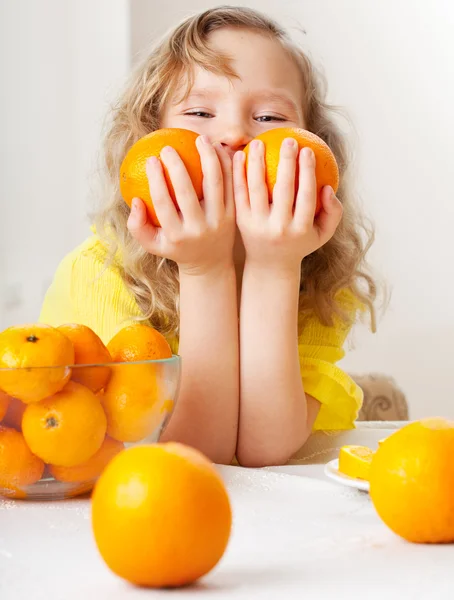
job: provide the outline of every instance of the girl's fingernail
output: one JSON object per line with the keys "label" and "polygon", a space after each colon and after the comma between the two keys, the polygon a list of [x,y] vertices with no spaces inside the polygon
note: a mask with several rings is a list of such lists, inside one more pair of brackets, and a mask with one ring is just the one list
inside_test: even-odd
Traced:
{"label": "girl's fingernail", "polygon": [[242,151],[237,151],[234,155],[234,160],[239,163],[243,163],[245,159],[245,153]]}
{"label": "girl's fingernail", "polygon": [[331,202],[333,202],[336,200],[336,196],[334,191],[332,187],[331,186],[327,186],[329,190],[328,197]]}
{"label": "girl's fingernail", "polygon": [[290,148],[295,148],[296,144],[296,141],[292,138],[286,138],[284,141],[285,146],[289,147]]}
{"label": "girl's fingernail", "polygon": [[302,151],[305,160],[307,164],[311,166],[315,166],[315,156],[311,148],[305,147]]}
{"label": "girl's fingernail", "polygon": [[131,208],[131,210],[133,213],[137,212],[138,206],[138,202],[137,198],[133,198],[132,201]]}
{"label": "girl's fingernail", "polygon": [[161,154],[163,154],[169,156],[174,152],[173,148],[170,146],[166,146],[161,150]]}
{"label": "girl's fingernail", "polygon": [[255,151],[256,151],[260,150],[262,146],[262,142],[259,140],[253,140],[251,143],[251,149]]}
{"label": "girl's fingernail", "polygon": [[204,144],[209,144],[210,142],[208,136],[204,135],[200,135],[202,136],[199,136],[200,141]]}
{"label": "girl's fingernail", "polygon": [[152,167],[158,164],[158,159],[156,156],[152,156],[147,159],[147,165],[150,167]]}

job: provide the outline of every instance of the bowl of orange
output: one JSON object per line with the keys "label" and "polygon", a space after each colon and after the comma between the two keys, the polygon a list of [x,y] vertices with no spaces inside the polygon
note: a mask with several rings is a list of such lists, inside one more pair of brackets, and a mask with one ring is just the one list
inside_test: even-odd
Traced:
{"label": "bowl of orange", "polygon": [[90,491],[112,458],[128,447],[157,442],[173,412],[178,393],[180,378],[180,356],[173,354],[166,339],[153,328],[143,324],[136,324],[123,328],[105,345],[93,330],[82,324],[66,324],[56,328],[41,323],[8,328],[0,334],[0,497],[52,500],[78,496]]}

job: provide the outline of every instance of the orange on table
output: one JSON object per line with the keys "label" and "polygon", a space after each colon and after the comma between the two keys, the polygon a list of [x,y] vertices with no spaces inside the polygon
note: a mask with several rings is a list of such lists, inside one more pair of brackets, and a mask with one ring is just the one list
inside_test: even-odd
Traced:
{"label": "orange on table", "polygon": [[100,398],[103,407],[107,418],[107,434],[118,441],[127,442],[135,442],[143,440],[152,434],[159,425],[163,417],[161,407],[165,399],[161,395],[165,393],[161,388],[155,366],[151,364],[130,364],[113,367],[111,377],[104,393]]}
{"label": "orange on table", "polygon": [[11,397],[10,400],[9,405],[3,420],[3,424],[6,426],[11,427],[21,432],[22,424],[22,418],[25,411],[27,405],[22,402],[16,398]]}
{"label": "orange on table", "polygon": [[33,453],[43,459],[46,463],[66,467],[70,467],[83,463],[93,456],[100,448],[105,437],[107,424],[106,416],[98,398],[87,388],[77,383],[70,381],[62,391],[37,403],[28,404],[22,419],[22,428],[25,439]]}
{"label": "orange on table", "polygon": [[[90,328],[84,325],[72,323],[59,326],[58,330],[65,334],[71,341],[74,347],[75,354],[74,365],[103,365],[113,361],[108,350],[97,334]],[[95,367],[77,367],[72,370],[71,379],[91,389],[94,393],[98,392],[105,387],[110,375],[110,367],[97,366]]]}
{"label": "orange on table", "polygon": [[64,482],[87,482],[96,479],[100,475],[112,458],[124,449],[124,444],[106,436],[99,450],[90,458],[86,461],[78,465],[71,467],[63,467],[54,465],[50,465],[49,472],[55,479]]}
{"label": "orange on table", "polygon": [[0,390],[0,420],[1,422],[4,418],[8,410],[10,403],[11,398],[5,393]]}
{"label": "orange on table", "polygon": [[164,359],[172,357],[172,351],[169,344],[164,336],[155,329],[147,325],[138,323],[126,327],[120,330],[108,343],[107,346],[114,362],[124,362]]}
{"label": "orange on table", "polygon": [[[311,132],[300,128],[285,127],[268,130],[254,138],[260,140],[265,144],[265,174],[270,200],[271,202],[274,187],[277,179],[277,175],[281,146],[285,138],[292,138],[296,140],[300,150],[305,147],[311,148],[314,153],[316,161],[315,173],[317,184],[317,202],[315,214],[317,215],[321,209],[321,191],[324,186],[330,185],[336,193],[339,185],[339,170],[335,157],[328,145],[319,137]],[[295,180],[295,198],[298,190],[298,162]],[[244,150],[246,154],[246,162],[247,164],[248,154],[250,149],[248,144]]]}
{"label": "orange on table", "polygon": [[97,482],[92,497],[92,523],[95,540],[101,555],[108,566],[114,573],[134,584],[151,587],[174,587],[191,583],[209,572],[223,556],[230,536],[232,517],[229,498],[223,482],[212,463],[200,452],[177,443],[134,446],[122,452],[111,461]]}
{"label": "orange on table", "polygon": [[[152,199],[150,195],[149,184],[146,172],[146,160],[153,155],[159,158],[162,149],[169,145],[177,151],[187,170],[194,187],[197,197],[201,200],[203,196],[203,177],[200,157],[195,142],[199,135],[189,130],[176,128],[166,128],[157,130],[141,138],[133,144],[127,153],[120,167],[120,191],[126,203],[131,206],[133,198],[139,198],[145,203],[151,222],[159,227],[159,222],[154,209]],[[174,190],[166,167],[162,164],[165,177],[171,198],[176,206],[177,203]]]}
{"label": "orange on table", "polygon": [[370,496],[377,512],[386,525],[398,535],[411,542],[422,543],[454,543],[454,422],[439,418],[429,418],[411,423],[394,433],[381,443],[373,458],[369,476],[370,484]]}
{"label": "orange on table", "polygon": [[44,470],[44,462],[32,453],[26,443],[23,435],[14,429],[0,426],[0,495],[6,495],[10,497],[24,497],[25,493],[21,488],[34,484],[41,478]]}
{"label": "orange on table", "polygon": [[50,326],[42,324],[31,324],[33,325],[13,326],[0,333],[0,388],[9,395],[19,399],[26,403],[36,402],[61,390],[69,379],[71,375],[71,369],[66,365],[72,365],[74,361],[74,349],[70,340],[61,332]]}

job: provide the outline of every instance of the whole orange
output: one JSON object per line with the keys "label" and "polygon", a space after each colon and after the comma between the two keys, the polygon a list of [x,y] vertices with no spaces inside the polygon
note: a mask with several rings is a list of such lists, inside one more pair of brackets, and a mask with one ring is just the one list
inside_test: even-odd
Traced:
{"label": "whole orange", "polygon": [[24,495],[22,488],[38,481],[42,476],[44,469],[44,462],[32,453],[26,443],[23,434],[11,428],[0,426],[0,495],[7,495],[11,497],[23,497]]}
{"label": "whole orange", "polygon": [[78,465],[71,467],[64,467],[53,465],[49,467],[50,474],[56,479],[63,482],[88,482],[94,480],[99,476],[110,461],[114,456],[124,449],[124,444],[106,436],[99,450],[90,458],[86,461]]}
{"label": "whole orange", "polygon": [[[90,328],[81,324],[65,324],[58,327],[58,330],[65,334],[71,341],[74,347],[75,355],[74,365],[104,365],[113,361],[108,350],[97,334]],[[110,368],[103,366],[98,366],[94,367],[75,367],[72,371],[71,379],[87,387],[96,393],[105,387],[110,375]]]}
{"label": "whole orange", "polygon": [[71,375],[71,369],[67,367],[74,363],[74,349],[70,340],[61,332],[50,326],[42,324],[9,327],[0,334],[0,388],[8,394],[21,400],[26,403],[36,402],[61,390],[69,379]]}
{"label": "whole orange", "polygon": [[70,381],[62,391],[37,403],[29,404],[24,413],[22,421],[22,428],[25,439],[33,453],[43,459],[46,463],[66,467],[70,467],[83,463],[93,456],[101,448],[106,432],[107,423],[105,414],[99,399],[87,388],[77,383]]}
{"label": "whole orange", "polygon": [[6,394],[0,390],[0,421],[2,421],[6,414],[7,413],[11,398]]}
{"label": "whole orange", "polygon": [[430,418],[408,424],[381,443],[373,458],[370,470],[370,496],[379,516],[390,529],[408,541],[420,543],[450,543],[454,541],[454,422],[438,418]]}
{"label": "whole orange", "polygon": [[10,398],[9,405],[3,420],[3,424],[6,426],[11,427],[21,432],[22,424],[22,417],[27,405],[15,398]]}
{"label": "whole orange", "polygon": [[122,452],[111,461],[97,482],[92,498],[92,523],[94,535],[99,551],[106,563],[114,573],[134,584],[152,587],[170,587],[181,586],[193,582],[213,569],[224,554],[230,536],[232,516],[229,498],[223,482],[212,464],[198,451],[176,443],[135,446]]}
{"label": "whole orange", "polygon": [[[203,179],[200,157],[195,142],[198,135],[190,130],[173,128],[157,130],[141,138],[130,148],[125,157],[120,168],[120,190],[124,200],[130,206],[134,197],[140,198],[146,204],[150,221],[159,227],[159,221],[156,215],[150,193],[148,180],[146,172],[146,160],[153,155],[159,158],[162,149],[169,145],[177,151],[187,170],[195,190],[197,197],[201,200],[203,196],[203,189],[202,185]],[[164,174],[172,200],[177,207],[177,202],[173,186],[168,171],[163,164]]]}
{"label": "whole orange", "polygon": [[[292,138],[296,140],[300,150],[305,147],[311,148],[314,153],[316,161],[315,173],[317,184],[317,202],[315,214],[317,215],[320,211],[322,206],[321,201],[321,191],[324,186],[330,185],[336,193],[339,185],[339,170],[335,157],[328,145],[319,137],[313,133],[300,128],[288,128],[282,127],[269,130],[254,138],[263,141],[265,148],[265,177],[271,203],[274,187],[277,179],[277,175],[281,145],[285,138]],[[298,162],[295,178],[295,198],[297,193],[299,185],[298,176]],[[246,165],[249,151],[249,144],[245,147],[246,159]]]}
{"label": "whole orange", "polygon": [[112,368],[112,374],[103,395],[99,397],[107,417],[107,434],[117,440],[124,442],[137,442],[145,439],[153,433],[159,425],[163,418],[163,405],[166,400],[165,393],[161,388],[155,365],[154,364],[122,364]]}
{"label": "whole orange", "polygon": [[107,346],[114,362],[125,362],[164,359],[172,357],[172,351],[169,344],[164,336],[155,329],[144,324],[137,323],[126,327],[120,330],[108,343]]}

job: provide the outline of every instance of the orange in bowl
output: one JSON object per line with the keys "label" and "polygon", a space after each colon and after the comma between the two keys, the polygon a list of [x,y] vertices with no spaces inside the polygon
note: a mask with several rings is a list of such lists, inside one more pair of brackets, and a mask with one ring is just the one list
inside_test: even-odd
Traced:
{"label": "orange in bowl", "polygon": [[74,364],[74,348],[70,340],[59,330],[50,326],[42,324],[32,324],[34,325],[13,326],[0,333],[0,389],[7,394],[27,403],[39,401],[61,390],[69,379],[71,375],[71,370],[68,366]]}
{"label": "orange in bowl", "polygon": [[160,378],[154,363],[142,363],[140,364],[131,364],[127,367],[121,365],[117,368],[113,367],[111,377],[104,393],[100,398],[103,407],[107,418],[107,434],[114,439],[123,442],[136,442],[144,440],[154,433],[169,411],[166,405],[166,393],[164,383]]}
{"label": "orange in bowl", "polygon": [[70,339],[74,347],[75,354],[74,365],[96,365],[96,367],[77,367],[73,369],[71,379],[87,387],[92,391],[96,393],[105,387],[110,375],[110,368],[106,366],[102,366],[112,361],[109,351],[96,333],[90,328],[84,325],[71,323],[59,326],[58,329],[60,331]]}
{"label": "orange in bowl", "polygon": [[0,390],[0,422],[3,420],[9,408],[11,399],[10,396],[9,396]]}
{"label": "orange in bowl", "polygon": [[99,400],[89,389],[77,383],[70,381],[60,392],[37,403],[33,403],[27,406],[22,419],[22,428],[25,439],[32,452],[38,456],[47,463],[64,467],[70,467],[78,465],[88,460],[100,449],[105,437],[107,425],[106,416]]}
{"label": "orange in bowl", "polygon": [[[315,214],[319,213],[321,209],[321,191],[324,186],[330,185],[336,193],[339,185],[339,169],[333,153],[327,144],[319,136],[300,128],[288,128],[282,127],[268,130],[254,139],[263,141],[265,148],[265,176],[271,203],[274,188],[277,178],[279,160],[282,143],[286,138],[292,138],[296,140],[300,150],[305,147],[311,148],[314,153],[316,161],[315,173],[317,184],[317,202]],[[298,190],[298,162],[295,177],[295,198]],[[245,149],[247,163],[250,148],[248,143]]]}
{"label": "orange in bowl", "polygon": [[0,494],[12,497],[24,497],[25,493],[21,488],[31,485],[40,479],[44,470],[44,462],[32,453],[25,441],[24,436],[19,432],[11,428],[0,426]]}
{"label": "orange in bowl", "polygon": [[[203,189],[202,184],[203,178],[200,157],[195,142],[198,135],[190,130],[175,128],[157,130],[141,138],[131,146],[120,167],[120,190],[123,198],[130,207],[134,198],[140,198],[146,205],[149,217],[152,223],[159,227],[159,221],[156,215],[149,189],[148,178],[146,172],[146,162],[149,157],[155,156],[159,158],[163,147],[170,146],[177,151],[187,170],[199,200],[203,198]],[[177,205],[174,189],[168,171],[163,164],[164,174],[172,201]]]}
{"label": "orange in bowl", "polygon": [[124,362],[166,359],[172,357],[172,351],[169,344],[164,336],[155,329],[147,325],[138,323],[121,329],[109,342],[107,346],[113,361],[118,362]]}
{"label": "orange in bowl", "polygon": [[228,494],[221,478],[209,460],[197,450],[175,443],[136,446],[123,451],[110,462],[96,484],[92,498],[92,524],[94,537],[100,553],[107,565],[115,574],[136,585],[152,587],[174,587],[188,584],[208,573],[221,559],[226,549],[231,531],[232,516]]}
{"label": "orange in bowl", "polygon": [[49,474],[59,481],[64,482],[79,482],[83,483],[92,481],[98,477],[113,457],[124,449],[124,444],[106,436],[99,450],[91,457],[86,461],[71,467],[63,467],[54,465],[50,465],[49,470]]}
{"label": "orange in bowl", "polygon": [[4,416],[2,424],[8,427],[13,428],[20,432],[22,428],[22,418],[25,411],[27,405],[15,398],[11,397],[9,403],[6,413]]}

